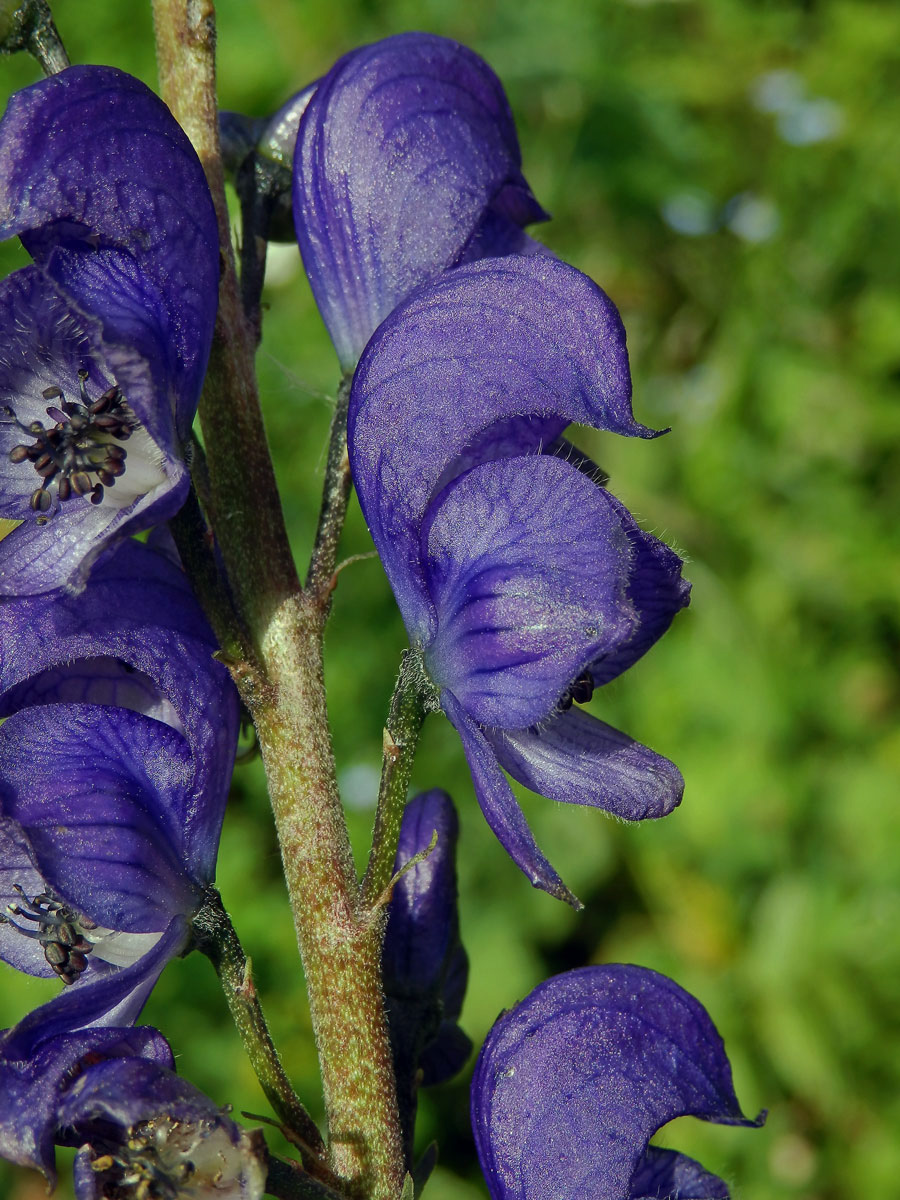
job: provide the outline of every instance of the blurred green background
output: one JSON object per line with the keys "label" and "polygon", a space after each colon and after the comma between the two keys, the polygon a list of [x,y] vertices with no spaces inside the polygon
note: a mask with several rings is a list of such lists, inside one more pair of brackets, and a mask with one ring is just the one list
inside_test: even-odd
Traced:
{"label": "blurred green background", "polygon": [[[461,808],[460,905],[472,976],[462,1023],[478,1044],[498,1014],[549,974],[591,962],[634,961],[665,971],[703,1000],[726,1039],[744,1109],[769,1108],[768,1126],[758,1133],[680,1121],[659,1139],[699,1157],[747,1200],[853,1200],[896,1196],[900,1177],[900,888],[898,884],[898,587],[896,527],[900,486],[900,374],[897,199],[900,194],[900,10],[892,1],[608,0],[418,0],[219,0],[221,105],[263,115],[356,44],[417,27],[463,40],[489,60],[504,81],[518,122],[526,176],[554,218],[537,236],[604,286],[620,307],[629,335],[638,419],[673,430],[652,444],[583,432],[576,440],[612,473],[612,487],[642,522],[688,556],[694,604],[646,659],[593,700],[591,710],[678,761],[688,784],[683,806],[665,821],[636,828],[526,794],[522,803],[544,850],[587,906],[578,916],[526,885],[480,818],[458,741],[444,720],[429,722],[413,783],[450,789]],[[285,504],[300,559],[311,544],[336,365],[293,248],[273,252],[259,374]],[[238,769],[220,857],[219,883],[253,962],[260,991],[300,1094],[317,1110],[318,1085],[308,1015],[259,766]],[[405,636],[380,566],[371,559],[342,574],[328,644],[328,684],[336,747],[357,846],[364,853],[379,767],[382,723]],[[169,966],[144,1015],[170,1036],[183,1074],[235,1109],[266,1112],[207,963],[195,955]],[[73,61],[111,62],[156,85],[149,4],[111,0],[57,0],[54,9]],[[486,1194],[472,1154],[465,1079],[422,1100],[421,1142],[439,1137],[443,1162],[428,1193],[435,1200],[470,1200]],[[0,979],[0,1025],[14,1022],[48,991],[6,969]],[[28,1200],[45,1195],[38,1177],[0,1167],[0,1196]],[[0,63],[3,93],[37,79],[37,68],[22,57]],[[356,506],[344,537],[347,555],[371,548]],[[20,250],[2,248],[4,270],[24,262]]]}

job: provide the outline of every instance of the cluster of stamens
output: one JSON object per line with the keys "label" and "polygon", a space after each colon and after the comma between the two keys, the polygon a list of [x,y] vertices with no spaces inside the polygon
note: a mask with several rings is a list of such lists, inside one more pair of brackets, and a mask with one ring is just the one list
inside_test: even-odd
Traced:
{"label": "cluster of stamens", "polygon": [[558,702],[559,711],[567,711],[571,708],[573,703],[583,704],[588,702],[592,697],[594,689],[593,679],[589,671],[585,670],[573,682]]}
{"label": "cluster of stamens", "polygon": [[31,497],[31,509],[45,514],[53,503],[49,485],[55,481],[59,501],[64,502],[76,496],[88,496],[93,504],[102,503],[105,487],[112,487],[125,470],[126,449],[117,443],[129,439],[136,425],[134,416],[118,387],[112,386],[94,401],[88,397],[86,385],[89,372],[82,370],[78,373],[80,384],[80,401],[68,401],[59,386],[48,387],[41,393],[45,400],[59,400],[59,405],[51,405],[45,410],[55,423],[47,429],[39,420],[26,425],[17,418],[13,409],[7,405],[2,412],[33,440],[32,445],[18,444],[9,452],[9,460],[14,463],[30,462],[42,481]]}
{"label": "cluster of stamens", "polygon": [[194,1164],[188,1160],[169,1162],[166,1152],[168,1136],[179,1131],[178,1123],[170,1118],[157,1118],[129,1129],[126,1144],[110,1147],[105,1153],[103,1147],[94,1145],[96,1155],[90,1164],[94,1172],[104,1176],[102,1195],[109,1200],[176,1200],[195,1172]]}
{"label": "cluster of stamens", "polygon": [[[93,948],[92,943],[85,938],[82,929],[96,928],[93,922],[77,914],[45,892],[29,899],[22,887],[17,884],[13,887],[21,898],[21,902],[8,904],[5,915],[0,913],[0,922],[8,924],[25,936],[41,943],[46,961],[65,984],[71,985],[87,966],[87,956]],[[34,928],[18,924],[13,917],[33,923]]]}

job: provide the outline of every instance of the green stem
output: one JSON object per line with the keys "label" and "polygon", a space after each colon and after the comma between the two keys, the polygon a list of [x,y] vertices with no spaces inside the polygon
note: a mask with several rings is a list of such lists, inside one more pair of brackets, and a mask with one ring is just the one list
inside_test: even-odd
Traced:
{"label": "green stem", "polygon": [[420,650],[407,650],[404,654],[398,679],[392,698],[383,738],[384,750],[382,771],[371,852],[361,891],[363,906],[370,908],[378,905],[392,878],[403,813],[406,804],[412,768],[421,730],[428,711],[433,708],[430,685],[426,680]]}
{"label": "green stem", "polygon": [[325,704],[322,655],[323,612],[309,592],[283,605],[268,629],[263,651],[274,687],[273,699],[255,703],[254,712],[309,995],[311,1013],[319,1054],[329,1131],[331,1168],[353,1194],[371,1200],[397,1200],[403,1183],[403,1155],[390,1046],[387,1033],[381,982],[382,913],[369,913],[359,904],[359,891],[336,778]]}
{"label": "green stem", "polygon": [[[381,983],[382,914],[363,910],[337,784],[324,690],[322,638],[340,521],[342,485],[325,492],[331,514],[316,548],[313,592],[301,590],[290,553],[260,413],[253,364],[254,336],[242,310],[233,263],[218,144],[214,59],[215,24],[212,0],[153,0],[163,96],[191,138],[205,169],[219,217],[224,266],[216,334],[200,410],[210,476],[210,516],[222,553],[237,614],[252,643],[251,661],[229,665],[257,729],[307,987],[321,1068],[329,1135],[330,1168],[347,1191],[366,1200],[398,1200],[404,1181],[403,1150]],[[333,479],[345,476],[343,450]]]}
{"label": "green stem", "polygon": [[352,482],[347,449],[347,421],[352,375],[345,375],[339,386],[331,427],[322,501],[317,531],[306,582],[307,589],[318,597],[320,605],[327,610],[334,585],[337,550],[352,487]]}
{"label": "green stem", "polygon": [[39,63],[46,76],[51,76],[70,66],[69,58],[54,22],[49,4],[44,0],[4,0],[0,5],[0,52],[9,54],[22,50],[29,52]]}
{"label": "green stem", "polygon": [[342,1195],[299,1169],[295,1163],[280,1159],[270,1154],[268,1160],[268,1167],[266,1185],[266,1194],[275,1197],[279,1200],[342,1200]]}
{"label": "green stem", "polygon": [[216,563],[210,540],[210,532],[202,513],[196,492],[192,486],[185,504],[168,523],[182,562],[227,660],[234,661],[247,657],[248,651],[247,636],[241,628]]}
{"label": "green stem", "polygon": [[152,0],[162,95],[193,143],[205,171],[218,218],[222,264],[217,321],[206,381],[199,408],[210,475],[210,515],[237,607],[252,634],[262,631],[279,603],[300,589],[290,550],[260,409],[254,362],[256,337],[243,312],[234,260],[219,144],[215,73],[215,8],[211,0]]}
{"label": "green stem", "polygon": [[263,1091],[281,1121],[308,1151],[304,1158],[308,1169],[325,1150],[320,1132],[296,1094],[284,1070],[270,1034],[251,975],[250,962],[246,957],[230,918],[215,888],[209,888],[205,900],[192,923],[195,947],[210,959],[218,975],[233,1019]]}

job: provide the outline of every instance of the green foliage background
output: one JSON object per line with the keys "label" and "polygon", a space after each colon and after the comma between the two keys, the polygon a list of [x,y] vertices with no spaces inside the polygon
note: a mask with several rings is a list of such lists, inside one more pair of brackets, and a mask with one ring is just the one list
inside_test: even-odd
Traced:
{"label": "green foliage background", "polygon": [[[488,59],[505,82],[519,126],[527,177],[554,219],[538,236],[601,283],[620,306],[629,334],[638,418],[674,430],[658,443],[629,443],[585,432],[579,442],[612,473],[612,487],[645,524],[687,553],[694,604],[648,658],[593,700],[591,710],[677,760],[688,782],[684,805],[664,822],[633,828],[526,794],[522,801],[543,848],[587,906],[579,916],[529,889],[479,817],[458,741],[444,721],[430,721],[413,783],[450,789],[460,805],[462,922],[473,970],[463,1023],[478,1044],[498,1013],[551,973],[590,962],[635,961],[668,973],[704,1001],[727,1041],[746,1111],[769,1107],[768,1125],[760,1133],[679,1122],[660,1139],[698,1156],[748,1200],[848,1200],[895,1195],[900,1171],[900,980],[898,858],[898,646],[897,502],[900,485],[898,194],[900,11],[890,0],[808,0],[804,2],[601,0],[384,0],[219,0],[221,105],[263,115],[356,44],[416,27],[464,40]],[[274,253],[259,375],[285,506],[301,560],[311,543],[336,364],[292,248]],[[259,764],[238,769],[223,840],[218,881],[253,962],[260,990],[300,1093],[316,1109],[319,1087],[302,984]],[[405,637],[383,574],[373,559],[342,574],[327,648],[330,707],[357,847],[366,848],[386,704]],[[172,1039],[182,1071],[223,1104],[265,1112],[205,959],[172,963],[144,1014]],[[58,0],[54,11],[73,60],[117,64],[156,85],[149,5],[118,0]],[[465,1080],[424,1099],[421,1142],[439,1137],[443,1162],[428,1193],[436,1200],[469,1200],[486,1194],[471,1150]],[[0,1024],[12,1023],[48,993],[7,970],[0,979]],[[0,1195],[25,1200],[45,1195],[38,1177],[0,1167]],[[35,65],[21,58],[0,62],[3,93],[37,79]],[[344,537],[347,555],[371,548],[357,507]],[[777,87],[797,94],[780,113],[764,110]],[[4,268],[20,264],[22,252],[4,246]]]}

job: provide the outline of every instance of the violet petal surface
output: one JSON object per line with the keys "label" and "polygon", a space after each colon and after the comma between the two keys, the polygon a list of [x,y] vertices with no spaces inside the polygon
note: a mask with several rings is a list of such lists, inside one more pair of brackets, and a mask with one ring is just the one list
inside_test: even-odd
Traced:
{"label": "violet petal surface", "polygon": [[429,675],[439,687],[449,687],[473,720],[486,725],[521,728],[543,719],[585,666],[629,640],[638,619],[623,590],[630,571],[631,547],[609,493],[557,458],[534,454],[480,464],[454,481],[431,505],[422,528],[425,571],[436,616],[436,634],[425,651]]}
{"label": "violet petal surface", "polygon": [[738,1106],[723,1042],[701,1004],[667,977],[642,967],[615,965],[571,971],[540,984],[523,1002],[499,1018],[482,1048],[472,1083],[472,1120],[480,1162],[493,1200],[544,1200],[564,1194],[568,1200],[636,1200],[668,1172],[678,1185],[690,1183],[690,1167],[646,1155],[650,1138],[668,1121],[688,1114],[721,1124],[752,1125]]}
{"label": "violet petal surface", "polygon": [[417,292],[381,325],[360,361],[353,383],[348,426],[351,463],[361,506],[412,638],[426,640],[435,620],[426,596],[419,532],[426,510],[441,486],[484,460],[540,452],[574,421],[628,436],[653,437],[655,432],[633,420],[631,384],[623,327],[614,305],[598,286],[572,267],[546,256],[512,257],[485,260],[450,271]]}
{"label": "violet petal surface", "polygon": [[[521,156],[510,109],[500,82],[485,62],[461,44],[426,33],[404,33],[348,53],[320,80],[301,121],[294,162],[294,212],[299,244],[316,301],[345,370],[352,368],[377,325],[420,283],[456,263],[464,253],[505,253],[511,242],[509,229],[546,218],[521,174]],[[489,219],[493,216],[502,226],[495,232]]]}

